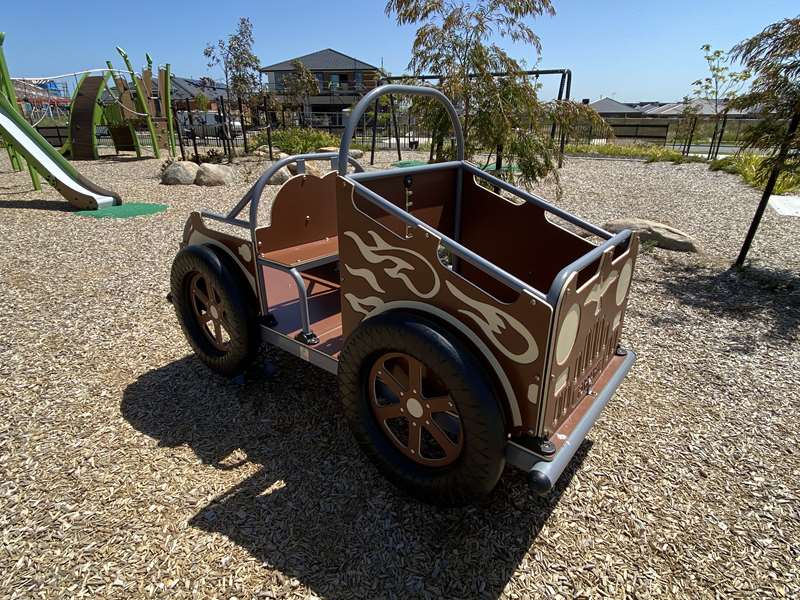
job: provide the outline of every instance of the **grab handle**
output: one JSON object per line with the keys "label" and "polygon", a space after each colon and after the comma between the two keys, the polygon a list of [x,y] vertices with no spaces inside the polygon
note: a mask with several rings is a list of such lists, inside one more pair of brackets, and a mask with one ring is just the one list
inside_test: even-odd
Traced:
{"label": "grab handle", "polygon": [[390,84],[375,88],[363,97],[353,109],[341,139],[339,154],[339,175],[344,176],[347,172],[347,160],[351,141],[358,123],[362,116],[367,111],[370,104],[376,101],[381,96],[389,94],[417,95],[434,97],[442,103],[447,111],[455,134],[457,155],[455,160],[464,161],[464,140],[462,128],[455,108],[447,96],[437,89],[431,87]]}

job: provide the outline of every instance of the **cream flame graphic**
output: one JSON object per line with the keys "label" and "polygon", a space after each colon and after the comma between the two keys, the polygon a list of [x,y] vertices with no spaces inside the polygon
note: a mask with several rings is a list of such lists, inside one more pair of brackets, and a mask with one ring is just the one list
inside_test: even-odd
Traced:
{"label": "cream flame graphic", "polygon": [[361,314],[367,315],[376,308],[383,306],[384,302],[379,298],[372,296],[364,298],[359,298],[351,293],[345,294],[345,298],[353,309],[355,311]]}
{"label": "cream flame graphic", "polygon": [[[536,360],[540,354],[536,341],[524,325],[512,316],[490,305],[468,297],[447,280],[446,282],[447,288],[453,295],[467,305],[477,310],[480,314],[462,309],[458,311],[472,319],[503,354],[510,359],[521,364],[527,364]],[[525,351],[518,354],[513,352],[500,342],[498,338],[508,328],[512,328],[528,345]]]}
{"label": "cream flame graphic", "polygon": [[378,282],[374,274],[369,269],[363,268],[353,268],[346,264],[346,270],[353,275],[365,279],[372,289],[380,293],[385,293],[385,291]]}
{"label": "cream flame graphic", "polygon": [[[364,259],[373,264],[380,264],[387,261],[392,264],[384,269],[384,273],[391,278],[401,280],[411,292],[423,299],[429,299],[435,296],[440,290],[440,279],[430,262],[417,252],[406,248],[392,246],[386,242],[374,231],[367,232],[373,239],[374,245],[370,245],[362,240],[358,235],[351,231],[346,231],[344,235],[353,239]],[[424,292],[419,290],[404,271],[413,272],[414,268],[410,263],[403,259],[385,252],[400,252],[409,254],[418,259],[427,266],[433,278],[433,284],[430,291]],[[359,269],[360,273],[350,272],[355,275],[365,278],[374,290],[381,292],[380,286],[376,287],[377,281],[373,281],[363,272],[367,269]]]}

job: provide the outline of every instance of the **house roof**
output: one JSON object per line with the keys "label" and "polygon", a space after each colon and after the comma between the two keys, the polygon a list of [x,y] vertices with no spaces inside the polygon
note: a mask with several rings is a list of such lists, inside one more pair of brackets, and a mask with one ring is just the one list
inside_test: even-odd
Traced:
{"label": "house roof", "polygon": [[640,110],[629,105],[622,103],[611,98],[602,98],[590,104],[590,107],[600,114],[641,114]]}
{"label": "house roof", "polygon": [[301,61],[310,71],[375,71],[379,70],[377,67],[327,47],[327,49],[322,50],[260,68],[261,72],[286,71],[294,71],[293,62],[297,60]]}
{"label": "house roof", "polygon": [[[193,99],[202,94],[211,100],[218,97],[226,94],[227,89],[224,84],[219,83],[208,80],[198,80],[180,77],[176,76],[172,76],[172,96],[174,100],[180,100]],[[154,86],[157,90],[157,79],[154,79]]]}

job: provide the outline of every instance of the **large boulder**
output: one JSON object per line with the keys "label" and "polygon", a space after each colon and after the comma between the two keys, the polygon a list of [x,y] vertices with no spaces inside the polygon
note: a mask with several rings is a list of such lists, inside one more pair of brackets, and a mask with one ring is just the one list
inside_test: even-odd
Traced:
{"label": "large boulder", "polygon": [[195,181],[195,185],[206,186],[220,186],[232,183],[234,179],[234,172],[232,168],[224,165],[204,163],[199,167]]}
{"label": "large boulder", "polygon": [[199,169],[198,165],[193,162],[185,161],[175,161],[170,164],[164,170],[161,175],[161,183],[165,185],[190,185],[194,183],[197,173]]}
{"label": "large boulder", "polygon": [[[358,159],[363,157],[363,150],[351,148],[349,151],[349,155],[354,159]],[[322,147],[317,150],[317,152],[334,152],[338,153],[341,149],[338,147]]]}
{"label": "large boulder", "polygon": [[290,179],[292,175],[288,168],[285,166],[279,169],[271,178],[268,183],[270,185],[281,185]]}
{"label": "large boulder", "polygon": [[[329,159],[324,161],[305,161],[305,174],[312,175],[318,177],[322,177],[331,170]],[[289,171],[294,175],[299,174],[298,164],[294,162],[288,165]]]}
{"label": "large boulder", "polygon": [[676,251],[696,253],[702,252],[698,242],[686,233],[673,227],[654,221],[635,218],[622,218],[607,223],[603,226],[608,232],[616,233],[628,229],[639,234],[642,243],[651,243],[660,248]]}

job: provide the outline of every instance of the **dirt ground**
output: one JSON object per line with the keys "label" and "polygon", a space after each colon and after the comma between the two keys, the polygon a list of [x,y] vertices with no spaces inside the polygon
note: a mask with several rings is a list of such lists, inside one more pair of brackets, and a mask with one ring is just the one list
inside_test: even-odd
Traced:
{"label": "dirt ground", "polygon": [[224,210],[240,198],[265,165],[251,161],[239,165],[237,184],[223,188],[159,185],[159,161],[123,157],[76,164],[84,175],[128,200],[169,204],[164,214],[123,220],[97,220],[75,216],[52,188],[32,193],[27,175],[11,173],[5,152],[0,159],[0,527],[0,597],[392,598],[755,597],[800,595],[800,437],[799,431],[800,220],[778,216],[769,208],[752,253],[753,266],[741,273],[729,270],[759,197],[732,175],[709,172],[705,166],[569,159],[562,171],[562,206],[598,223],[621,215],[654,218],[696,235],[707,253],[699,258],[650,248],[640,257],[624,337],[640,358],[550,498],[531,496],[521,475],[509,470],[485,504],[457,510],[436,509],[409,499],[382,479],[356,448],[339,409],[335,378],[277,350],[266,352],[264,374],[241,385],[211,374],[193,357],[167,301],[169,271],[188,212],[201,208]]}

